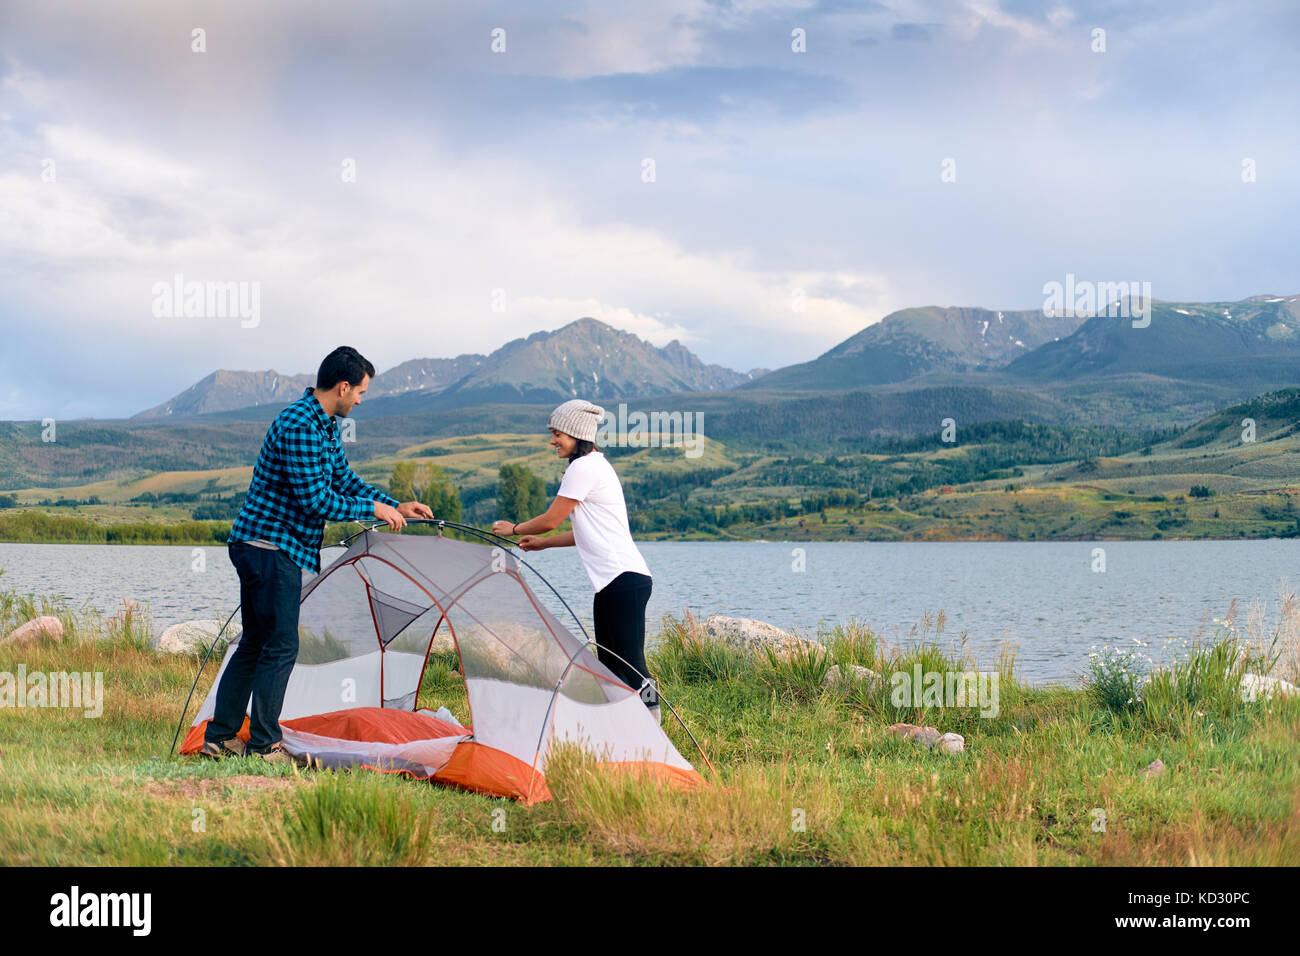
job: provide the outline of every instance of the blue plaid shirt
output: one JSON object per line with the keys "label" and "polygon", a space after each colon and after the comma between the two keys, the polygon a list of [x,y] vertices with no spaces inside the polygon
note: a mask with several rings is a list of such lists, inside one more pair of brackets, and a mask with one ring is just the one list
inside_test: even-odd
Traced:
{"label": "blue plaid shirt", "polygon": [[314,574],[320,571],[320,551],[326,521],[363,521],[374,517],[374,501],[381,501],[396,508],[398,502],[378,489],[364,482],[351,469],[341,447],[337,426],[308,387],[303,396],[280,413],[268,431],[256,465],[249,491],[230,533],[229,541],[265,540],[280,547],[298,566]]}

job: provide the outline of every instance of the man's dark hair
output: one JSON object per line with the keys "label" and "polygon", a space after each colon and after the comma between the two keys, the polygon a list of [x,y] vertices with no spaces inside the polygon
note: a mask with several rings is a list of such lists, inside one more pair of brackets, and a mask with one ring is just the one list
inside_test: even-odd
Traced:
{"label": "man's dark hair", "polygon": [[569,463],[577,459],[597,450],[596,446],[594,442],[580,439],[575,439],[576,443],[574,451],[568,458]]}
{"label": "man's dark hair", "polygon": [[373,365],[352,347],[342,346],[333,351],[323,360],[318,371],[316,388],[324,390],[331,389],[341,382],[347,382],[354,386],[359,385],[366,376],[374,377],[376,373]]}

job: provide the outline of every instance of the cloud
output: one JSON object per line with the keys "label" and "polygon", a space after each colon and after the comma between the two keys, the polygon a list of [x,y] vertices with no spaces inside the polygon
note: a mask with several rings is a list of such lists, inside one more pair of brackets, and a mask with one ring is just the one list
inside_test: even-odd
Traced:
{"label": "cloud", "polygon": [[[791,332],[790,288],[810,278],[754,265],[743,250],[690,251],[657,229],[621,223],[592,224],[565,199],[540,189],[526,156],[468,163],[432,146],[411,144],[398,132],[356,161],[356,182],[344,182],[340,161],[320,159],[320,170],[296,183],[285,182],[281,170],[217,145],[207,157],[177,157],[155,146],[69,124],[48,123],[29,136],[24,153],[56,155],[59,172],[54,182],[43,182],[38,167],[0,177],[0,199],[10,214],[0,226],[0,257],[9,263],[13,308],[41,316],[44,333],[96,365],[106,353],[128,356],[148,373],[128,380],[106,374],[96,416],[126,415],[168,397],[216,366],[292,370],[314,367],[322,351],[341,340],[361,344],[374,362],[390,365],[412,357],[490,350],[515,337],[591,315],[662,345],[675,338],[702,347],[706,360],[749,366],[767,357],[762,348],[740,348],[708,329],[729,320],[779,336]],[[251,330],[229,317],[159,318],[152,313],[153,286],[178,274],[186,281],[256,283],[261,297],[261,321]],[[801,334],[831,342],[879,316],[870,307],[814,294],[798,322]],[[493,312],[492,295],[503,289],[508,309]],[[303,142],[304,154],[326,155],[324,144]],[[5,372],[21,376],[20,359],[11,352]]]}
{"label": "cloud", "polygon": [[[312,369],[324,343],[366,342],[376,363],[491,349],[512,338],[591,314],[657,342],[679,337],[710,363],[773,367],[813,357],[895,308],[932,303],[1032,308],[1046,276],[1148,277],[1172,299],[1223,298],[1288,286],[1300,246],[1292,223],[1300,209],[1299,134],[1289,118],[1300,89],[1286,42],[1300,15],[1283,5],[1243,13],[1215,4],[1008,3],[949,0],[757,0],[626,5],[560,0],[524,5],[498,0],[438,7],[391,0],[372,9],[322,0],[274,3],[138,0],[127,13],[95,2],[0,4],[0,310],[4,415],[124,414],[160,402],[215,367]],[[254,330],[218,318],[160,321],[150,313],[151,287],[180,273],[193,280],[260,282],[264,321]],[[190,52],[190,29],[207,28],[208,53]],[[1258,160],[1258,183],[1240,183],[1242,157]],[[1090,51],[1091,27],[1108,29],[1107,53]],[[507,53],[491,53],[490,32],[507,30]],[[790,49],[793,27],[807,29],[807,53]],[[957,181],[940,181],[943,159],[956,159]],[[357,182],[341,181],[343,159],[356,160]],[[644,158],[656,159],[656,182],[641,180]],[[507,312],[490,309],[496,288],[506,290]]]}

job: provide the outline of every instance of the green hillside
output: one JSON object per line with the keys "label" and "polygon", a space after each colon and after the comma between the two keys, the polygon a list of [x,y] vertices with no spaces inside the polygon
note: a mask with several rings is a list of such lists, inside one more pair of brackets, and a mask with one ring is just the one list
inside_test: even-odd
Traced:
{"label": "green hillside", "polygon": [[[807,407],[798,401],[777,407],[778,418],[730,424],[786,437],[774,440],[707,438],[694,459],[679,448],[610,447],[606,450],[624,482],[634,531],[642,538],[751,538],[911,540],[983,538],[1009,540],[1292,536],[1300,530],[1292,495],[1300,488],[1300,389],[1285,389],[1221,410],[1186,429],[1121,430],[1113,427],[1031,423],[1021,420],[976,422],[957,426],[952,442],[944,442],[938,428],[911,435],[858,436],[872,426],[868,392],[854,437],[812,433],[797,417]],[[35,486],[0,494],[0,535],[20,540],[69,537],[13,523],[18,512],[33,511],[99,526],[179,524],[194,518],[232,519],[252,470],[245,467],[177,470],[59,487]],[[495,488],[502,463],[520,464],[540,475],[553,495],[564,467],[538,434],[494,433],[423,440],[355,461],[361,476],[383,487],[399,461],[442,467],[461,496],[465,519],[484,526],[499,514]],[[942,406],[920,403],[917,415],[933,418]],[[1245,418],[1254,422],[1254,434],[1242,432]],[[753,411],[773,415],[761,402]]]}

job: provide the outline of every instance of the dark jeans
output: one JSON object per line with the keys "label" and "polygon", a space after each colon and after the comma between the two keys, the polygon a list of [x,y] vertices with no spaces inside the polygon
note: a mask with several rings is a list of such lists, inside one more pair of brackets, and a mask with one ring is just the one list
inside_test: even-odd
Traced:
{"label": "dark jeans", "polygon": [[598,658],[614,675],[634,689],[641,690],[643,701],[649,706],[658,704],[657,693],[653,684],[642,691],[642,684],[649,674],[644,655],[645,633],[645,612],[652,589],[652,579],[648,576],[633,572],[623,572],[594,596],[593,619]]}
{"label": "dark jeans", "polygon": [[302,572],[285,553],[233,541],[229,546],[229,556],[239,576],[243,631],[235,651],[222,676],[215,703],[215,714],[206,727],[205,740],[217,742],[233,738],[241,727],[251,693],[249,752],[265,753],[281,739],[279,718],[288,681],[298,653],[298,627]]}

